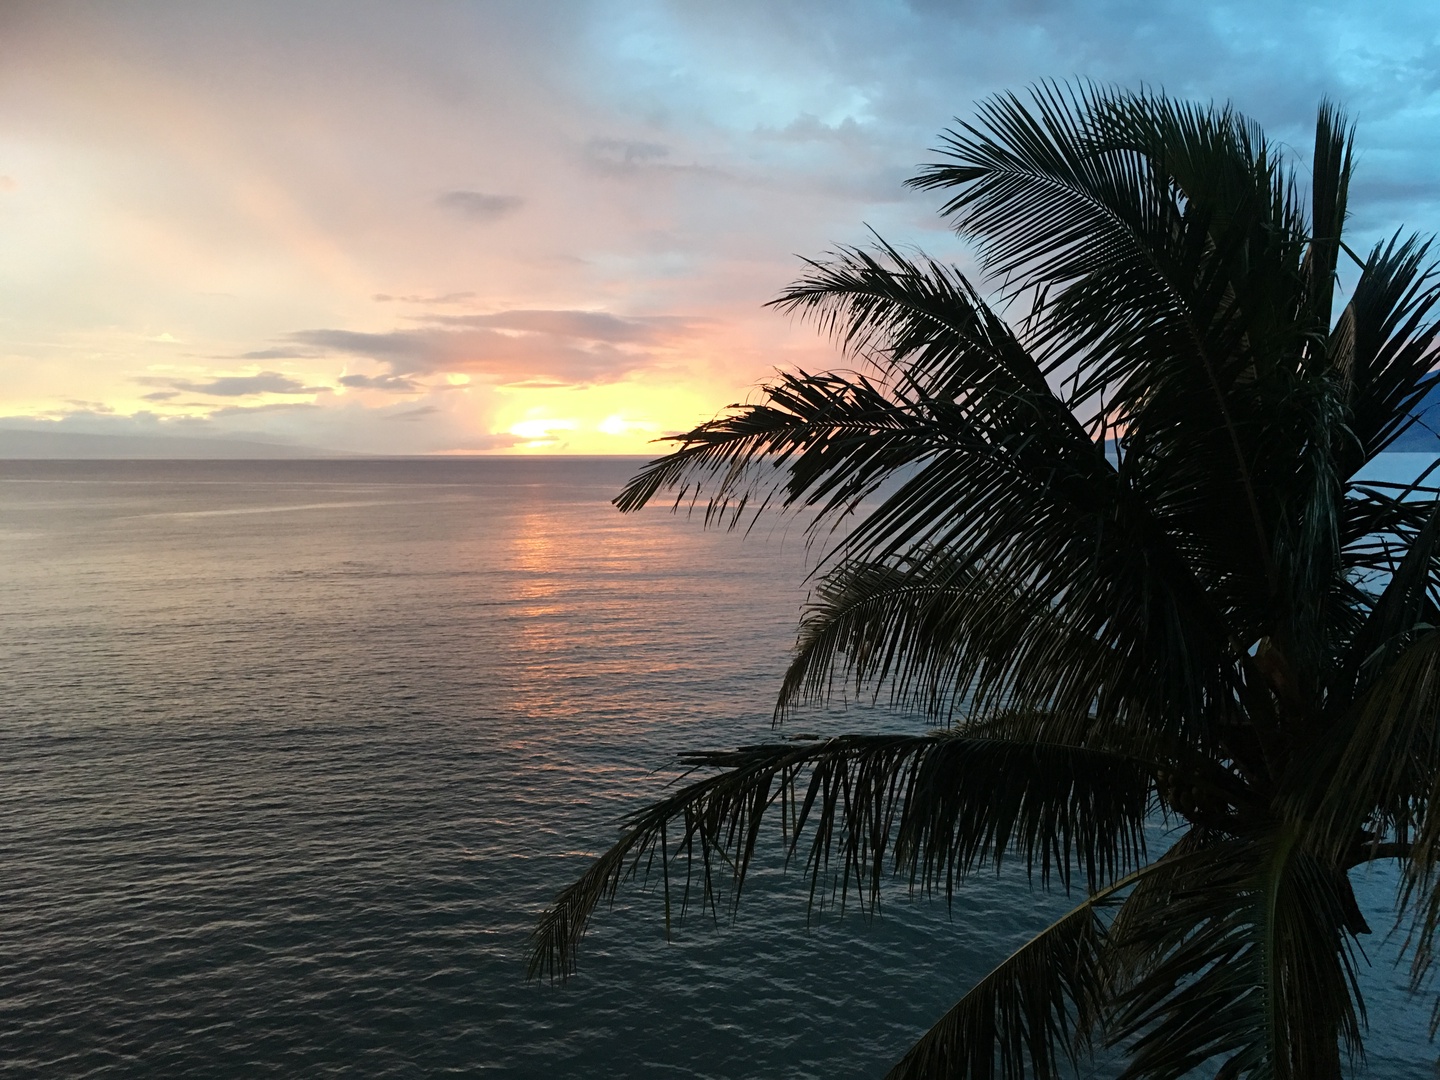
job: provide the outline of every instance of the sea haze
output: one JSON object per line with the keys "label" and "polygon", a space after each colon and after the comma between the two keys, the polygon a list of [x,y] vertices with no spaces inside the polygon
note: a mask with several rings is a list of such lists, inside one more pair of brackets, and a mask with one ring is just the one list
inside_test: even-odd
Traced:
{"label": "sea haze", "polygon": [[[690,916],[667,945],[659,897],[632,889],[596,918],[577,977],[562,987],[525,982],[526,938],[547,901],[609,841],[621,816],[666,790],[678,751],[771,740],[770,710],[804,595],[805,543],[798,529],[762,525],[745,538],[655,509],[622,517],[609,504],[636,460],[477,459],[408,461],[0,462],[0,1075],[165,1076],[825,1077],[876,1077],[977,978],[1067,903],[1029,891],[1022,875],[983,875],[965,885],[953,908],[893,890],[880,918],[825,913],[807,924],[805,884],[766,863],[735,920]],[[1426,1001],[1409,1000],[1384,934],[1394,877],[1377,870],[1359,883],[1372,911],[1370,1077],[1432,1077]],[[912,727],[922,721],[864,707],[791,722],[791,732]]]}

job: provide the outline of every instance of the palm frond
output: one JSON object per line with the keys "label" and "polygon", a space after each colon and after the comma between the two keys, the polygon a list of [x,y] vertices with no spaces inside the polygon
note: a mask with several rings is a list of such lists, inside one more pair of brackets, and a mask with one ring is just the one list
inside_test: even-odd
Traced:
{"label": "palm frond", "polygon": [[640,509],[662,491],[676,490],[675,505],[706,497],[706,520],[738,522],[758,492],[762,509],[777,498],[781,507],[820,505],[830,513],[850,510],[893,472],[935,453],[940,436],[924,402],[898,395],[864,377],[782,372],[776,382],[763,387],[764,404],[732,407],[732,412],[673,439],[681,444],[675,452],[650,462],[628,483],[614,503],[623,513]]}
{"label": "palm frond", "polygon": [[1436,583],[1440,578],[1440,504],[1427,504],[1429,517],[1422,527],[1405,537],[1403,554],[1390,570],[1389,579],[1376,597],[1366,605],[1364,619],[1350,640],[1346,666],[1348,698],[1359,698],[1368,687],[1367,674],[1384,671],[1402,650],[1414,642],[1426,626],[1440,625],[1440,610],[1435,602]]}
{"label": "palm frond", "polygon": [[1176,860],[1149,878],[1150,890],[1135,892],[1117,916],[1111,942],[1116,952],[1130,957],[1130,983],[1122,992],[1110,1032],[1111,1041],[1126,1044],[1130,1059],[1123,1080],[1179,1080],[1207,1063],[1222,1063],[1229,1075],[1285,1080],[1340,1077],[1337,1033],[1352,1053],[1358,1053],[1364,1016],[1349,943],[1364,927],[1345,876],[1305,848],[1297,832],[1280,830],[1251,837],[1215,841],[1200,848],[1200,856]]}
{"label": "palm frond", "polygon": [[1332,335],[1332,363],[1345,381],[1356,448],[1341,458],[1347,477],[1389,446],[1416,422],[1416,408],[1440,382],[1440,374],[1434,370],[1437,362],[1436,336],[1440,329],[1436,306],[1440,301],[1440,283],[1434,263],[1429,259],[1430,243],[1415,236],[1403,237],[1398,233],[1387,242],[1375,245],[1365,262],[1360,277]]}
{"label": "palm frond", "polygon": [[[1094,1034],[1103,1031],[1134,973],[1126,967],[1126,949],[1134,949],[1133,939],[1117,952],[1115,938],[1125,939],[1133,933],[1123,914],[1140,896],[1163,897],[1193,862],[1203,866],[1209,857],[1204,845],[1182,841],[1155,862],[1142,866],[1091,895],[1007,957],[970,990],[889,1071],[885,1080],[928,1080],[933,1077],[991,1079],[997,1074],[1007,1080],[1059,1077],[1062,1061],[1073,1067],[1092,1052]],[[1118,916],[1107,926],[1103,912],[1120,902],[1129,891]]]}
{"label": "palm frond", "polygon": [[891,702],[946,718],[963,708],[971,717],[1001,710],[1085,718],[1086,738],[1101,745],[1104,731],[1122,731],[1127,716],[1133,725],[1129,745],[1160,736],[1160,727],[1150,723],[1149,706],[1167,695],[1149,651],[1120,650],[1085,624],[1073,625],[1047,592],[1015,580],[1001,568],[955,560],[940,552],[927,552],[908,562],[844,561],[820,579],[803,619],[796,651],[782,683],[776,714],[779,720],[801,705],[829,700],[842,682],[857,694],[889,687]]}
{"label": "palm frond", "polygon": [[1353,165],[1354,127],[1332,103],[1326,101],[1321,104],[1317,115],[1310,202],[1311,236],[1305,257],[1304,274],[1308,282],[1310,310],[1326,321],[1318,328],[1323,332],[1328,331],[1344,224],[1347,216],[1349,187]]}
{"label": "palm frond", "polygon": [[[1369,659],[1374,672],[1364,693],[1329,740],[1319,748],[1305,773],[1291,811],[1298,817],[1311,807],[1308,817],[1331,858],[1344,867],[1361,863],[1383,848],[1403,855],[1399,911],[1411,919],[1412,978],[1419,984],[1433,966],[1436,934],[1440,929],[1440,777],[1440,628],[1401,621],[1394,636],[1379,643]],[[1433,565],[1423,569],[1427,585],[1436,579]],[[1403,592],[1405,572],[1392,587]]]}
{"label": "palm frond", "polygon": [[1075,1064],[1090,1048],[1089,1036],[1105,1003],[1095,1000],[1096,990],[1104,984],[1106,929],[1097,909],[1109,899],[1111,889],[1085,900],[1009,956],[957,1002],[886,1075],[886,1080],[930,1080],[936,1078],[1023,1080],[1027,1075],[1045,1080],[1061,1075],[1061,1063]]}
{"label": "palm frond", "polygon": [[536,927],[530,974],[564,978],[574,967],[576,948],[597,905],[615,896],[621,882],[647,873],[658,859],[667,915],[694,902],[713,909],[737,903],[759,842],[762,819],[777,802],[790,853],[804,849],[812,905],[853,895],[866,907],[877,904],[883,878],[892,873],[923,889],[942,889],[946,896],[973,870],[1014,858],[1045,886],[1054,878],[1068,890],[1077,871],[1093,891],[1143,861],[1145,815],[1153,780],[1146,763],[1117,753],[1066,745],[976,737],[954,730],[915,736],[845,736],[816,743],[779,743],[685,756],[685,765],[723,769],[630,816],[621,839],[558,897]]}
{"label": "palm frond", "polygon": [[1367,606],[1373,602],[1374,585],[1392,576],[1417,536],[1440,504],[1440,489],[1426,482],[1439,466],[1433,466],[1414,481],[1406,483],[1382,481],[1351,481],[1340,509],[1340,538],[1345,566],[1363,592],[1356,605]]}

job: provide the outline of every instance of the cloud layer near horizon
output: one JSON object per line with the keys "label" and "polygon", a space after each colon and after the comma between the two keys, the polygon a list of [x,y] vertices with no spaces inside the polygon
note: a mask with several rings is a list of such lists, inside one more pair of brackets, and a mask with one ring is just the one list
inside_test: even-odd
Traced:
{"label": "cloud layer near horizon", "polygon": [[1420,3],[1308,4],[834,2],[692,4],[580,0],[562,5],[491,2],[410,7],[359,2],[131,4],[12,2],[0,17],[0,174],[0,416],[16,422],[251,433],[345,449],[424,452],[523,445],[539,450],[644,452],[646,438],[702,420],[779,365],[831,363],[828,345],[761,307],[798,271],[795,258],[878,233],[966,264],[966,254],[933,214],[935,200],[901,187],[942,130],[979,98],[1045,78],[1078,75],[1203,99],[1231,99],[1285,145],[1303,152],[1320,98],[1344,101],[1361,124],[1353,229],[1361,242],[1404,224],[1428,232],[1440,227],[1440,17]]}

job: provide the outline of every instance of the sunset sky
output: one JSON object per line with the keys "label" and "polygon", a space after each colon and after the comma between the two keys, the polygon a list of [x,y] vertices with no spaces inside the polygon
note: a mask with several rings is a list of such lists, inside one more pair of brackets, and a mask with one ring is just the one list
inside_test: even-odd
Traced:
{"label": "sunset sky", "polygon": [[1082,76],[1198,98],[1231,99],[1283,143],[1306,152],[1316,104],[1326,94],[1348,106],[1361,127],[1352,237],[1366,245],[1399,225],[1440,230],[1440,20],[1431,4],[958,2],[555,2],[7,3],[0,21],[0,428],[249,439],[365,453],[506,452],[647,453],[651,439],[707,418],[777,367],[834,363],[827,343],[761,306],[798,273],[798,258],[877,233],[965,264],[964,249],[934,214],[937,198],[902,188],[947,125],[986,95],[1049,77]]}

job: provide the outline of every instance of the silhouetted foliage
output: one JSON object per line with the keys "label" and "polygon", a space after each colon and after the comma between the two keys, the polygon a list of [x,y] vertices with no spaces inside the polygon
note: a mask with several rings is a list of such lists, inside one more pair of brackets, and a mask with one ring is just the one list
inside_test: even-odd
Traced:
{"label": "silhouetted foliage", "polygon": [[[892,1070],[891,1077],[1047,1077],[1100,1041],[1125,1055],[1125,1077],[1178,1078],[1204,1063],[1224,1077],[1339,1078],[1343,1051],[1360,1052],[1365,1021],[1352,947],[1367,929],[1347,873],[1372,859],[1400,859],[1415,979],[1430,968],[1440,916],[1440,813],[1429,813],[1440,782],[1440,488],[1359,480],[1358,472],[1403,433],[1434,383],[1437,284],[1426,240],[1398,234],[1359,257],[1343,242],[1353,131],[1333,106],[1320,107],[1308,190],[1256,125],[1232,110],[1095,87],[1047,85],[986,101],[910,184],[945,196],[942,212],[972,244],[995,297],[1023,317],[1007,323],[959,271],[880,243],[818,260],[774,305],[815,320],[859,371],[781,374],[761,397],[691,431],[631,481],[616,503],[629,511],[668,491],[731,523],[766,509],[807,509],[820,529],[852,514],[856,522],[825,556],[776,717],[846,686],[870,689],[941,718],[944,728],[903,736],[855,735],[691,755],[685,764],[712,771],[631,818],[621,841],[561,896],[537,928],[534,971],[564,975],[595,904],[657,862],[670,892],[737,898],[767,814],[777,816],[815,891],[835,887],[871,904],[888,875],[950,894],[976,868],[1007,858],[1029,868],[1040,887],[1083,885],[1085,900],[981,980]],[[1158,858],[1146,852],[1143,828],[1160,812],[1180,835]],[[1354,282],[1337,314],[1338,270]]]}

